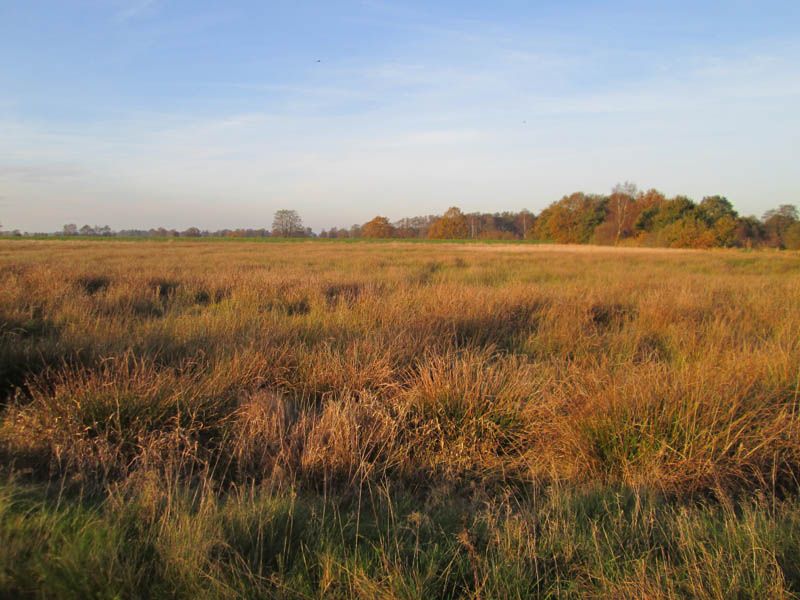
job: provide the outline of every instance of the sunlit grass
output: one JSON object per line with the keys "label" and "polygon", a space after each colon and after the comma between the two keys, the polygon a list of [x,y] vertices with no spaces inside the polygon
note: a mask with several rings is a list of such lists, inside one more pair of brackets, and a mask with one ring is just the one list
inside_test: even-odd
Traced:
{"label": "sunlit grass", "polygon": [[797,476],[800,468],[800,255],[776,252],[623,250],[521,245],[148,242],[13,242],[0,242],[0,456],[6,481],[2,492],[0,586],[6,596],[87,597],[531,597],[790,597],[800,591],[796,559],[800,538]]}

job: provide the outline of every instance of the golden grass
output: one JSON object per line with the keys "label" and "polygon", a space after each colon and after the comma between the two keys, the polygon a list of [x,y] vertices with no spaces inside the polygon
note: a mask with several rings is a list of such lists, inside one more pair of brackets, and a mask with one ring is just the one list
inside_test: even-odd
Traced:
{"label": "golden grass", "polygon": [[[671,498],[783,497],[796,491],[800,461],[800,255],[789,253],[726,251],[678,251],[518,245],[152,242],[14,242],[0,242],[0,388],[7,404],[0,425],[0,457],[7,469],[41,482],[59,476],[66,484],[103,490],[145,489],[147,481],[228,489],[255,484],[271,489],[360,495],[363,487],[395,486],[424,498],[500,498],[515,490],[580,489],[600,484],[654,490]],[[636,593],[651,596],[665,583],[650,571],[633,583]],[[377,582],[353,572],[350,584],[369,596]],[[637,595],[618,580],[607,593],[621,598]],[[469,563],[472,551],[466,538],[461,547]],[[195,535],[188,524],[174,535]],[[185,550],[200,540],[174,545]]]}
{"label": "golden grass", "polygon": [[784,484],[797,469],[800,261],[796,255],[725,252],[614,252],[520,246],[159,243],[71,243],[15,242],[1,245],[3,368],[6,392],[18,389],[1,427],[7,452],[82,476],[126,477],[165,436],[180,435],[202,462],[235,467],[236,478],[270,479],[275,471],[302,480],[389,476],[415,482],[602,480],[657,487],[676,493]]}

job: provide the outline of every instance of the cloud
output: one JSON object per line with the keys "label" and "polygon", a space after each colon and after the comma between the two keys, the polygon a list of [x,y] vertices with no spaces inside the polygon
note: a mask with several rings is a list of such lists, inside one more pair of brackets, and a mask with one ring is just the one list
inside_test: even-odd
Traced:
{"label": "cloud", "polygon": [[410,147],[415,148],[443,146],[451,146],[474,142],[480,139],[482,132],[478,130],[468,129],[443,129],[439,130],[431,130],[411,132],[385,141],[381,145],[391,148],[397,148]]}
{"label": "cloud", "polygon": [[160,0],[134,0],[129,2],[116,13],[116,20],[123,22],[128,21],[145,15],[153,12]]}
{"label": "cloud", "polygon": [[[239,226],[286,203],[310,215],[309,224],[315,227],[366,219],[374,210],[395,216],[438,210],[454,203],[486,210],[527,206],[537,210],[569,189],[607,190],[615,181],[631,177],[644,186],[657,185],[667,193],[725,193],[749,200],[756,213],[766,200],[764,183],[739,181],[737,177],[754,179],[752,165],[770,159],[770,174],[781,194],[793,184],[789,133],[799,122],[788,108],[800,94],[799,47],[767,43],[668,56],[642,53],[628,72],[608,67],[625,58],[611,47],[589,55],[580,44],[546,43],[467,28],[465,33],[427,34],[414,52],[326,61],[323,68],[301,67],[302,73],[260,78],[216,73],[207,81],[183,83],[236,102],[194,112],[159,106],[159,113],[128,105],[115,114],[87,122],[0,121],[0,180],[34,228],[67,220],[92,220],[87,214],[109,214],[104,220],[118,225]],[[158,9],[156,0],[129,1],[119,18],[134,19]],[[63,208],[63,215],[50,214],[63,197],[92,201],[88,209],[74,202]],[[469,44],[452,38],[462,34]]]}
{"label": "cloud", "polygon": [[62,180],[66,178],[73,178],[84,174],[84,170],[75,165],[54,163],[52,164],[42,163],[44,164],[0,164],[0,179],[13,180],[27,182],[47,182],[55,180]]}

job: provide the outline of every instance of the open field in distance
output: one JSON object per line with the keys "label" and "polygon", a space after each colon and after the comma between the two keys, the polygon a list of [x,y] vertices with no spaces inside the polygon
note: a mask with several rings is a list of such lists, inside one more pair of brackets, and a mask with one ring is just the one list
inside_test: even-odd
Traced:
{"label": "open field in distance", "polygon": [[402,598],[795,598],[800,592],[800,256],[797,252],[685,251],[584,246],[303,242],[285,243],[0,241],[0,541],[0,597]]}

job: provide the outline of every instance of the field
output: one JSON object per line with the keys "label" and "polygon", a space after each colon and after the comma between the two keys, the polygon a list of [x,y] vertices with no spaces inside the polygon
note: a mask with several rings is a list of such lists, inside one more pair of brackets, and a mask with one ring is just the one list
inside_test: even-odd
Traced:
{"label": "field", "polygon": [[284,243],[0,241],[0,597],[363,598],[796,598],[800,593],[800,255],[791,252],[679,251],[561,246],[312,242]]}

